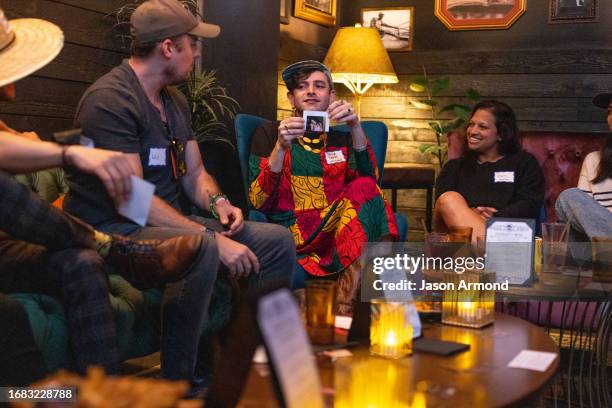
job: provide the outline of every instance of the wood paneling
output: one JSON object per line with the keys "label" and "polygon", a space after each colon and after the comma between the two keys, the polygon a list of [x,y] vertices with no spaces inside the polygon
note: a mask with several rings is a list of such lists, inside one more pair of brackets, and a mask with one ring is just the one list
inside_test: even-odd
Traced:
{"label": "wood paneling", "polygon": [[19,115],[7,114],[1,113],[0,118],[8,124],[14,129],[20,131],[29,131],[33,130],[39,133],[40,136],[49,135],[54,132],[73,128],[73,119],[41,116],[31,116],[20,114]]}
{"label": "wood paneling", "polygon": [[[75,109],[81,96],[87,88],[88,84],[77,82],[65,81],[31,76],[18,82],[17,87],[17,93],[18,99],[14,102],[0,102],[0,112],[10,114],[26,114],[29,116],[37,116],[54,117],[70,119],[74,118]],[[46,90],[41,93],[41,89]]]}
{"label": "wood paneling", "polygon": [[[88,9],[83,6],[77,7],[57,1],[45,0],[3,0],[2,6],[9,18],[37,17],[46,19],[58,25],[64,32],[65,42],[108,50],[116,50],[118,41],[114,38],[112,30],[114,19],[98,11]],[[101,5],[105,1],[99,1]]]}
{"label": "wood paneling", "polygon": [[87,83],[92,83],[116,66],[120,64],[121,60],[129,56],[123,52],[105,50],[86,46],[67,43],[54,61],[36,73],[35,76],[40,76],[71,81],[75,81]]}
{"label": "wood paneling", "polygon": [[602,73],[606,74],[612,72],[612,50],[608,48],[589,48],[571,49],[564,48],[554,49],[522,49],[518,50],[506,49],[495,49],[483,51],[467,51],[460,49],[452,50],[420,51],[390,54],[394,66],[398,74],[407,74],[420,73],[424,64],[429,74],[436,75],[452,73],[457,74],[503,74],[511,72],[517,74],[543,73],[550,74],[573,73],[577,74],[590,73]]}
{"label": "wood paneling", "polygon": [[111,14],[116,10],[124,5],[132,2],[132,0],[66,0],[57,0],[54,2],[73,6],[75,7],[84,9],[90,11],[96,11],[100,13],[107,14]]}
{"label": "wood paneling", "polygon": [[43,18],[57,24],[64,31],[65,45],[58,57],[47,66],[17,83],[17,101],[0,103],[0,118],[18,130],[33,130],[44,134],[72,127],[75,110],[81,96],[89,85],[120,62],[127,55],[118,49],[119,42],[113,37],[112,30],[114,20],[108,14],[126,2],[125,0],[57,0],[4,0],[1,5],[9,19],[29,17]]}
{"label": "wood paneling", "polygon": [[[447,75],[450,79],[450,88],[439,96],[448,96],[459,97],[465,95],[466,90],[470,88],[476,88],[482,96],[499,98],[512,97],[591,97],[600,89],[608,84],[612,85],[612,74],[522,74],[509,73],[505,74],[459,75]],[[379,85],[374,87],[367,93],[367,97],[376,96],[420,96],[409,89],[410,82],[416,75],[399,75],[400,84]]]}

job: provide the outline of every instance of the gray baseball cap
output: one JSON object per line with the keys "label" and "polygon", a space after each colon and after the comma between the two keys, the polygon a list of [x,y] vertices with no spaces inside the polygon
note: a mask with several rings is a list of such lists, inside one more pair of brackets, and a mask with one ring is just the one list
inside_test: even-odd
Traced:
{"label": "gray baseball cap", "polygon": [[177,0],[147,0],[135,9],[130,19],[131,27],[131,32],[135,46],[150,45],[168,38],[174,37],[183,34],[189,34],[201,37],[210,38],[218,37],[221,28],[217,25],[202,22],[195,16]]}

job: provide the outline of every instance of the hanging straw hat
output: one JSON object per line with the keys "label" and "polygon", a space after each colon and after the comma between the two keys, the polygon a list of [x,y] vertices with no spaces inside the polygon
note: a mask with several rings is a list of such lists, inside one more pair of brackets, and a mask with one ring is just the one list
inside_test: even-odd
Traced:
{"label": "hanging straw hat", "polygon": [[62,49],[64,38],[61,29],[53,23],[40,19],[27,18],[8,21],[0,8],[0,87],[7,85],[27,76],[46,65],[56,57]]}

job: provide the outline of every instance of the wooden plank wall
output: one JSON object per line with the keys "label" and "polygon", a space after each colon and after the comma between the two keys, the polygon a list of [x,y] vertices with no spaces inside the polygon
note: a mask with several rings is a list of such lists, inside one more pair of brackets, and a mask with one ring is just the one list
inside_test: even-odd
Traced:
{"label": "wooden plank wall", "polygon": [[[391,135],[386,162],[397,165],[408,164],[435,167],[435,160],[418,153],[418,146],[424,142],[433,141],[434,136],[427,126],[428,115],[422,111],[410,108],[409,101],[418,96],[409,89],[410,80],[421,73],[423,64],[432,77],[449,76],[451,83],[450,89],[442,95],[441,103],[460,100],[467,88],[474,87],[485,97],[503,100],[515,108],[521,129],[533,131],[606,132],[604,112],[592,106],[591,99],[599,90],[612,89],[612,23],[612,9],[600,2],[599,19],[598,23],[548,24],[548,0],[528,1],[527,11],[509,30],[448,31],[434,15],[434,1],[430,0],[356,0],[345,3],[342,16],[342,26],[349,26],[360,20],[361,8],[415,6],[414,51],[390,54],[400,80],[399,84],[372,87],[365,96],[362,107],[362,118],[381,120],[389,126]],[[418,218],[424,214],[424,190],[399,191],[399,208],[409,216],[410,228],[409,239],[418,239],[422,234]],[[393,125],[401,120],[408,128]]]}
{"label": "wooden plank wall", "polygon": [[1,6],[9,19],[33,17],[46,19],[60,26],[64,32],[65,45],[59,56],[50,64],[29,77],[17,82],[17,102],[0,102],[0,118],[16,129],[49,132],[71,128],[76,106],[85,89],[98,78],[120,62],[127,54],[119,49],[119,44],[112,35],[113,19],[108,14],[125,3],[127,0],[3,0]]}

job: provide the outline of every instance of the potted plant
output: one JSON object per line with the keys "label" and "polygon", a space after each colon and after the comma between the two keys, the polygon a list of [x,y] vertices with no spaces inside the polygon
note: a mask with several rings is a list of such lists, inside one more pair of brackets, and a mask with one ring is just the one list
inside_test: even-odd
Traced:
{"label": "potted plant", "polygon": [[[440,169],[445,163],[448,156],[448,146],[444,138],[450,133],[458,130],[468,122],[472,107],[481,98],[478,92],[471,88],[466,91],[466,97],[470,104],[452,103],[446,105],[442,107],[438,107],[439,103],[437,99],[439,95],[448,89],[450,85],[450,78],[446,77],[432,79],[428,76],[423,66],[423,75],[413,79],[409,86],[410,90],[416,93],[424,94],[419,98],[408,101],[412,107],[430,112],[431,119],[428,123],[429,127],[434,131],[436,138],[436,144],[424,143],[419,146],[419,151],[424,154],[429,155],[434,155],[437,159]],[[453,116],[448,119],[441,119],[440,116],[448,112]],[[401,127],[404,124],[400,121],[393,123]]]}

